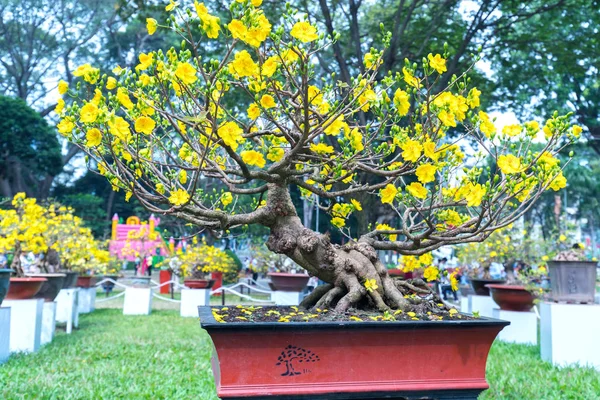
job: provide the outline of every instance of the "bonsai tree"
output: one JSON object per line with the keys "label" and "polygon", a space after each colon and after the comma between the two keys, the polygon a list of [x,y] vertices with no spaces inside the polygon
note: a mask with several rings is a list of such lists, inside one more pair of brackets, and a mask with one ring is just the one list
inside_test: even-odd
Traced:
{"label": "bonsai tree", "polygon": [[252,243],[250,246],[251,260],[249,267],[253,272],[257,272],[265,274],[268,272],[283,272],[290,273],[294,270],[299,270],[300,268],[296,263],[290,262],[289,258],[282,254],[275,253],[269,250],[264,243]]}
{"label": "bonsai tree", "polygon": [[[58,131],[87,153],[89,166],[110,181],[114,189],[136,197],[150,212],[173,215],[201,228],[223,231],[251,224],[263,225],[271,231],[266,246],[274,253],[286,255],[311,274],[326,282],[305,299],[304,306],[330,307],[341,313],[356,305],[384,310],[409,308],[413,303],[436,308],[432,296],[406,298],[379,259],[377,250],[389,250],[417,257],[445,245],[480,241],[519,218],[546,189],[559,190],[567,185],[556,153],[580,134],[582,128],[569,126],[569,116],[554,115],[542,127],[535,121],[508,126],[499,133],[491,117],[480,108],[480,90],[471,86],[466,74],[451,77],[449,85],[437,85],[446,70],[447,52],[431,54],[418,65],[405,63],[400,73],[381,75],[378,71],[391,35],[382,31],[382,49],[373,48],[364,56],[364,73],[355,73],[350,85],[339,82],[334,74],[325,79],[316,79],[317,54],[336,40],[325,36],[306,19],[289,11],[274,25],[260,8],[261,1],[232,1],[226,22],[214,15],[204,3],[195,2],[192,8],[175,1],[166,6],[171,16],[165,21],[147,20],[148,34],[171,31],[181,36],[181,47],[140,54],[138,65],[132,69],[117,67],[107,74],[86,63],[73,72],[80,79],[72,89],[63,83],[58,89],[70,101],[60,100]],[[332,243],[330,236],[304,226],[290,195],[292,187],[318,195],[331,218],[331,229],[340,229],[349,240],[343,245]],[[356,196],[372,195],[398,216],[392,224],[365,232],[355,232],[345,223],[351,213],[360,217],[362,206]],[[471,143],[475,154],[467,158],[460,145]],[[544,140],[541,151],[534,150],[533,140]],[[491,169],[483,162],[489,155],[497,168]]]}
{"label": "bonsai tree", "polygon": [[177,250],[173,256],[163,261],[164,264],[169,266],[175,275],[193,279],[207,279],[207,275],[213,272],[218,272],[227,273],[237,270],[237,265],[227,252],[211,245],[208,245],[204,242],[198,244],[196,238],[194,238],[194,243],[188,246],[185,250]]}

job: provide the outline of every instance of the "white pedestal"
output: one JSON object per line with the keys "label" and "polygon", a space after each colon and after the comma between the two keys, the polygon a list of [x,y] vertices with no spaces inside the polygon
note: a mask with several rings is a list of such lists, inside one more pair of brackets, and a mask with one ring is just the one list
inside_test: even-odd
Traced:
{"label": "white pedestal", "polygon": [[125,315],[149,315],[151,311],[152,297],[152,293],[150,288],[139,288],[127,287],[125,291],[125,295],[123,313]]}
{"label": "white pedestal", "polygon": [[79,313],[82,314],[89,313],[95,310],[96,290],[95,286],[92,288],[80,288],[78,298],[78,305]]}
{"label": "white pedestal", "polygon": [[11,307],[1,307],[0,310],[0,365],[8,360],[10,353],[10,338],[11,316]]}
{"label": "white pedestal", "polygon": [[504,327],[497,337],[497,339],[505,342],[509,342],[521,344],[526,344],[537,345],[537,316],[534,311],[524,312],[508,311],[502,310],[498,308],[494,308],[493,313],[493,318],[509,321],[510,325]]}
{"label": "white pedestal", "polygon": [[56,327],[56,318],[57,302],[45,302],[43,306],[42,326],[41,339],[41,345],[49,344],[53,339]]}
{"label": "white pedestal", "polygon": [[271,295],[271,299],[276,305],[287,306],[295,305],[295,306],[299,305],[303,297],[300,292],[280,291],[273,291]]}
{"label": "white pedestal", "polygon": [[44,302],[43,299],[33,299],[29,300],[4,300],[3,305],[11,308],[10,337],[10,352],[35,352],[40,348],[41,340],[43,306]]}
{"label": "white pedestal", "polygon": [[571,364],[588,365],[600,371],[600,305],[584,305],[549,303],[543,302],[540,306],[540,336],[541,358],[555,365],[564,366]]}
{"label": "white pedestal", "polygon": [[55,300],[57,304],[56,319],[57,322],[66,323],[66,333],[71,334],[73,327],[78,328],[78,318],[79,314],[78,309],[78,296],[79,288],[72,288],[70,289],[62,289]]}
{"label": "white pedestal", "polygon": [[210,289],[182,289],[181,294],[180,313],[181,317],[198,317],[198,311],[197,307],[200,306],[210,305]]}
{"label": "white pedestal", "polygon": [[469,313],[478,312],[480,316],[483,316],[493,318],[493,308],[499,308],[497,304],[493,300],[490,296],[470,295],[468,296],[469,306]]}

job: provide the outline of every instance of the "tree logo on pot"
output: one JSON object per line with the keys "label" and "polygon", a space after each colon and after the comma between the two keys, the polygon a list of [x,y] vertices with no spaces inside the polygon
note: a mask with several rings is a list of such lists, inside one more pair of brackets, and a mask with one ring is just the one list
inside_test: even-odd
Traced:
{"label": "tree logo on pot", "polygon": [[301,368],[300,372],[294,366],[295,363],[304,364],[313,363],[321,360],[319,356],[309,350],[292,345],[288,345],[281,353],[276,364],[275,365],[277,366],[285,364],[287,370],[280,376],[295,376],[310,372],[307,368]]}

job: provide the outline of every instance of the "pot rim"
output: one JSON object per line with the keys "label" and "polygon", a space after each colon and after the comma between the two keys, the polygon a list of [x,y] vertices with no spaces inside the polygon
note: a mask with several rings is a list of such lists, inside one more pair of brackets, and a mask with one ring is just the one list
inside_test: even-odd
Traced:
{"label": "pot rim", "polygon": [[527,291],[527,290],[524,286],[520,285],[499,284],[487,284],[484,286],[491,289],[504,290],[510,290]]}
{"label": "pot rim", "polygon": [[30,273],[32,274],[27,274],[24,276],[29,277],[42,277],[49,278],[62,277],[66,277],[67,275],[63,273]]}
{"label": "pot rim", "polygon": [[277,272],[267,273],[268,276],[285,277],[306,277],[310,278],[311,277],[307,274],[297,273],[289,273]]}
{"label": "pot rim", "polygon": [[506,279],[492,279],[474,278],[469,278],[469,281],[489,282],[491,283],[498,282],[506,282]]}
{"label": "pot rim", "polygon": [[13,269],[7,268],[1,268],[0,271],[0,273],[14,273],[15,271]]}
{"label": "pot rim", "polygon": [[14,278],[10,278],[10,281],[13,282],[45,282],[48,280],[47,279],[42,277],[38,278],[34,277],[16,277]]}
{"label": "pot rim", "polygon": [[476,320],[453,320],[431,321],[396,321],[374,322],[368,321],[362,322],[344,321],[322,322],[293,322],[289,323],[271,322],[248,322],[220,323],[215,320],[212,313],[212,309],[221,307],[203,306],[198,306],[201,328],[208,330],[238,331],[257,330],[281,331],[298,330],[304,331],[313,330],[352,329],[364,329],[368,330],[381,329],[400,329],[404,330],[425,329],[446,329],[450,327],[459,328],[465,328],[489,326],[507,326],[511,322],[502,320],[484,317]]}
{"label": "pot rim", "polygon": [[583,260],[583,261],[563,260],[549,260],[547,261],[548,265],[553,264],[565,263],[568,264],[586,264],[590,265],[592,264],[597,267],[598,265],[598,261]]}

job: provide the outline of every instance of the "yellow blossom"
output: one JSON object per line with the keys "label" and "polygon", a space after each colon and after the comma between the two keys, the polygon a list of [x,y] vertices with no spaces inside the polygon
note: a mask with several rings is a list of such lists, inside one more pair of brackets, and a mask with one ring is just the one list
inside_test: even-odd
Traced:
{"label": "yellow blossom", "polygon": [[440,74],[447,71],[446,62],[446,61],[439,53],[434,56],[430,53],[428,56],[429,65],[434,69]]}
{"label": "yellow blossom", "polygon": [[469,92],[467,98],[467,103],[470,108],[475,108],[480,106],[480,97],[479,97],[481,93],[477,88],[472,88]]}
{"label": "yellow blossom", "polygon": [[176,77],[180,79],[185,85],[190,85],[197,81],[198,78],[196,74],[197,72],[195,68],[189,63],[185,62],[186,63],[180,63],[177,68],[175,72]]}
{"label": "yellow blossom", "polygon": [[437,167],[433,165],[429,164],[423,164],[416,168],[416,175],[418,179],[421,183],[426,183],[431,182],[435,180],[435,174],[437,170]]}
{"label": "yellow blossom", "polygon": [[147,135],[150,135],[154,129],[156,124],[154,120],[146,116],[142,116],[138,118],[137,117],[134,127],[137,133],[143,133]]}
{"label": "yellow blossom", "polygon": [[357,211],[362,211],[362,207],[361,203],[358,200],[354,199],[350,199],[351,203]]}
{"label": "yellow blossom", "polygon": [[364,283],[365,289],[369,292],[373,292],[373,291],[378,289],[379,288],[375,279],[366,279]]}
{"label": "yellow blossom", "polygon": [[403,71],[404,79],[407,84],[416,88],[420,88],[420,80],[413,75],[405,66],[402,71]]}
{"label": "yellow blossom", "polygon": [[225,207],[232,203],[233,199],[233,197],[231,193],[229,192],[225,192],[221,195],[220,200],[221,202],[224,207]]}
{"label": "yellow blossom", "polygon": [[428,266],[423,272],[423,277],[429,282],[437,280],[439,276],[439,271],[436,267],[432,266]]}
{"label": "yellow blossom", "polygon": [[270,147],[267,154],[267,159],[273,162],[277,162],[281,160],[285,154],[285,153],[284,149],[276,147]]}
{"label": "yellow blossom", "polygon": [[423,199],[427,198],[428,192],[428,191],[421,183],[417,182],[414,182],[409,185],[406,186],[407,191],[416,198]]}
{"label": "yellow blossom", "polygon": [[507,136],[511,137],[518,136],[522,131],[522,126],[518,124],[515,124],[511,125],[507,125],[502,129],[502,133]]}
{"label": "yellow blossom", "polygon": [[412,162],[416,162],[419,158],[423,149],[421,143],[415,140],[408,140],[401,145],[402,151],[403,149],[402,156],[404,160]]}
{"label": "yellow blossom", "polygon": [[276,104],[274,98],[270,95],[266,95],[266,94],[262,96],[260,100],[261,106],[266,109],[276,107]]}
{"label": "yellow blossom", "polygon": [[64,135],[64,134],[68,134],[72,132],[72,131],[75,127],[75,125],[71,119],[65,118],[64,118],[57,124],[58,132]]}
{"label": "yellow blossom", "polygon": [[153,18],[147,18],[146,21],[146,27],[149,35],[153,35],[156,31],[158,24],[157,20]]}
{"label": "yellow blossom", "polygon": [[296,23],[293,27],[290,33],[292,37],[293,37],[305,43],[314,41],[314,40],[318,39],[317,29],[308,22],[304,21]]}
{"label": "yellow blossom", "polygon": [[116,94],[117,99],[120,103],[122,105],[128,110],[131,110],[134,106],[128,94],[127,89],[123,88],[119,88],[117,91],[117,96]]}
{"label": "yellow blossom", "polygon": [[562,172],[556,176],[552,181],[550,185],[550,188],[555,191],[557,191],[566,187],[566,185],[567,181]]}
{"label": "yellow blossom", "polygon": [[188,193],[184,190],[182,189],[178,189],[174,191],[173,191],[168,199],[170,203],[176,206],[180,206],[187,203],[189,201],[190,197]]}
{"label": "yellow blossom", "polygon": [[[377,225],[375,229],[379,231],[395,231],[395,229],[389,225],[387,224],[380,224],[382,223],[378,224]],[[396,241],[397,237],[397,234],[396,234],[390,233],[392,234],[387,234],[391,242],[392,241]]]}
{"label": "yellow blossom", "polygon": [[63,80],[60,80],[58,84],[58,90],[59,94],[63,95],[64,94],[68,91],[68,88],[69,86],[67,82]]}
{"label": "yellow blossom", "polygon": [[229,64],[230,72],[237,74],[240,77],[253,76],[258,75],[259,71],[258,65],[253,61],[251,55],[245,50],[236,53],[233,61]]}
{"label": "yellow blossom", "polygon": [[253,150],[249,150],[247,151],[242,151],[241,153],[241,157],[244,162],[249,165],[259,166],[257,167],[262,168],[265,166],[266,162],[264,158],[263,154]]}
{"label": "yellow blossom", "polygon": [[219,127],[217,131],[217,135],[223,140],[224,144],[232,148],[232,150],[236,151],[238,147],[238,144],[244,142],[245,140],[242,135],[243,131],[234,121],[230,121]]}
{"label": "yellow blossom", "polygon": [[410,104],[409,97],[408,93],[400,89],[397,89],[394,94],[393,101],[400,116],[404,116],[408,114],[410,108]]}
{"label": "yellow blossom", "polygon": [[102,136],[100,130],[96,128],[92,128],[86,132],[86,141],[87,139],[86,146],[89,147],[94,147],[98,146],[101,142]]}
{"label": "yellow blossom", "polygon": [[312,151],[319,154],[330,154],[334,152],[334,147],[330,146],[323,143],[314,144],[314,143],[310,145],[311,152]]}
{"label": "yellow blossom", "polygon": [[109,77],[107,80],[106,85],[106,89],[108,90],[112,90],[116,88],[117,84],[117,80],[113,77]]}
{"label": "yellow blossom", "polygon": [[97,106],[91,102],[86,104],[81,108],[80,113],[80,121],[84,123],[91,123],[95,122],[98,116],[99,111]]}
{"label": "yellow blossom", "polygon": [[345,221],[343,218],[339,217],[333,217],[331,220],[332,225],[336,226],[337,228],[341,228],[345,226]]}
{"label": "yellow blossom", "polygon": [[260,115],[261,111],[257,104],[255,103],[251,103],[247,110],[247,113],[248,117],[252,120],[256,120]]}
{"label": "yellow blossom", "polygon": [[497,164],[501,171],[506,174],[513,174],[520,173],[522,170],[521,159],[511,154],[501,155],[498,158]]}
{"label": "yellow blossom", "polygon": [[392,184],[390,183],[385,186],[385,188],[381,189],[380,192],[381,202],[384,204],[392,204],[398,192],[397,188]]}

